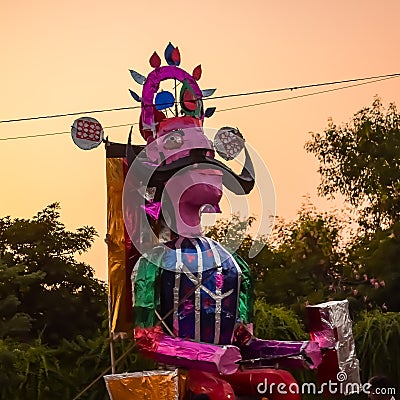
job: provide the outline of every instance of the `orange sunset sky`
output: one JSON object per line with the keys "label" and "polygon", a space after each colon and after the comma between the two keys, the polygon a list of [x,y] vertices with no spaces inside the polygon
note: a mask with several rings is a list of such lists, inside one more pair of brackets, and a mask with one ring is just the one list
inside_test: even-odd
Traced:
{"label": "orange sunset sky", "polygon": [[[140,92],[140,87],[130,78],[129,67],[145,75],[151,71],[148,60],[155,49],[161,57],[169,41],[180,48],[182,60],[181,67],[191,72],[198,63],[202,65],[203,75],[199,83],[202,89],[217,87],[216,95],[254,91],[389,74],[400,73],[400,4],[398,0],[276,1],[203,0],[198,2],[168,1],[122,1],[82,0],[56,1],[45,0],[29,1],[0,0],[1,67],[0,82],[0,120],[138,105],[129,96],[128,88]],[[207,127],[237,126],[264,160],[275,183],[277,215],[289,220],[294,218],[305,194],[309,193],[313,202],[322,210],[329,210],[331,204],[315,195],[319,179],[317,161],[302,148],[312,132],[322,132],[330,116],[336,124],[348,122],[356,111],[371,104],[376,93],[380,96],[385,106],[394,101],[400,108],[400,77],[389,80],[313,96],[218,113],[206,121]],[[15,140],[0,140],[0,216],[28,218],[52,202],[60,201],[62,220],[70,230],[83,225],[92,225],[99,231],[99,238],[84,259],[94,267],[99,278],[106,279],[106,246],[103,240],[106,233],[106,190],[103,146],[91,151],[79,150],[67,134]],[[69,132],[75,116],[0,124],[0,139],[57,132]],[[274,100],[334,88],[327,87],[207,101],[206,105],[221,109]],[[103,127],[138,122],[139,109],[90,115],[102,123]],[[130,127],[104,129],[110,140],[125,142]],[[134,142],[141,141],[138,129],[134,126]]]}

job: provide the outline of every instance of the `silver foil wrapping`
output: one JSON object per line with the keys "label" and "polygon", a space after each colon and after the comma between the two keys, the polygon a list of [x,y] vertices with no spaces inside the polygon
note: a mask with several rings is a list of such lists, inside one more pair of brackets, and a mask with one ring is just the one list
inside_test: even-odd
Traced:
{"label": "silver foil wrapping", "polygon": [[342,394],[350,394],[358,391],[361,384],[359,370],[359,362],[356,355],[354,340],[352,332],[352,321],[349,314],[349,304],[347,300],[341,301],[332,301],[306,307],[309,318],[309,327],[311,339],[318,343],[324,355],[319,374],[320,381],[325,381],[329,380],[336,383],[338,388]]}

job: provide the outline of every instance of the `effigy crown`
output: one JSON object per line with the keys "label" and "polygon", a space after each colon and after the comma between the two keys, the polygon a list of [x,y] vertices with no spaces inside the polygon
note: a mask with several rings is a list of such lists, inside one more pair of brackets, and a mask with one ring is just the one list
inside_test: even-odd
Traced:
{"label": "effigy crown", "polygon": [[[211,89],[201,90],[197,82],[201,78],[202,72],[201,65],[196,66],[193,70],[191,74],[179,67],[181,60],[181,56],[178,48],[169,43],[164,52],[164,56],[168,65],[161,67],[161,59],[157,52],[153,53],[149,60],[150,65],[153,69],[147,77],[133,70],[130,70],[131,75],[135,82],[143,86],[141,97],[134,91],[130,90],[131,95],[136,101],[141,102],[141,114],[139,123],[140,131],[145,140],[149,142],[155,139],[160,129],[160,123],[165,120],[169,119],[164,111],[171,110],[174,118],[179,118],[186,117],[186,122],[191,121],[194,126],[201,126],[205,117],[211,117],[215,111],[215,107],[208,108],[204,110],[202,99],[210,96],[214,93],[216,89]],[[174,80],[174,94],[166,90],[160,90],[160,83],[169,79]],[[181,86],[178,95],[177,88],[179,85]]]}

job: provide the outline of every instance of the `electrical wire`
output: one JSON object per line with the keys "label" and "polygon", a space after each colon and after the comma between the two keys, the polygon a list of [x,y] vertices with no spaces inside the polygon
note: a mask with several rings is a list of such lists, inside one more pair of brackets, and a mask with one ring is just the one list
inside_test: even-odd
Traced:
{"label": "electrical wire", "polygon": [[[370,80],[367,82],[356,83],[351,85],[347,85],[342,87],[324,90],[305,94],[278,99],[238,106],[217,110],[214,112],[222,112],[235,110],[240,109],[281,102],[321,94],[365,85],[395,78],[400,76],[400,74],[393,74],[391,75],[385,75],[378,79]],[[65,131],[63,132],[49,133],[12,137],[0,138],[0,141],[11,140],[40,137],[60,135],[66,134],[70,134],[70,131]],[[138,125],[138,123],[131,123],[127,124],[123,124],[104,127],[104,129],[109,129],[119,127],[123,127],[135,125]],[[364,80],[369,78],[363,78]],[[355,80],[351,80],[354,82]]]}
{"label": "electrical wire", "polygon": [[[48,133],[31,135],[12,137],[0,138],[0,141],[11,140],[40,137],[53,136],[60,135],[69,134],[72,132],[70,131],[63,131],[65,132]],[[127,123],[129,124],[124,124],[109,126],[102,128],[105,129],[110,129],[119,127],[123,127],[135,125],[138,125],[138,123]]]}
{"label": "electrical wire", "polygon": [[123,107],[106,109],[75,112],[68,113],[62,114],[56,114],[40,116],[29,117],[25,117],[21,118],[5,120],[1,120],[0,123],[6,123],[26,121],[44,119],[56,118],[70,116],[75,116],[83,114],[90,114],[108,112],[118,111],[125,110],[129,110],[141,108],[141,106],[133,106],[129,107]]}
{"label": "electrical wire", "polygon": [[249,104],[247,105],[233,107],[217,110],[214,112],[221,112],[234,110],[252,107],[262,105],[275,103],[285,101],[306,97],[322,94],[326,93],[360,86],[395,78],[393,77],[384,77],[386,78],[377,79],[372,81],[364,82],[358,84],[348,85],[343,87],[324,90],[321,91],[294,96],[262,102]]}
{"label": "electrical wire", "polygon": [[260,94],[279,92],[284,91],[310,88],[317,87],[333,85],[354,82],[359,82],[367,80],[380,79],[392,78],[399,77],[400,73],[394,73],[396,74],[391,74],[376,76],[361,78],[350,79],[338,81],[335,81],[320,83],[297,86],[283,88],[264,90],[260,91],[246,92],[242,93],[225,95],[210,97],[206,99],[220,99],[234,97],[253,95]]}
{"label": "electrical wire", "polygon": [[[290,91],[309,88],[333,85],[342,84],[352,82],[359,82],[368,80],[399,77],[400,73],[394,73],[385,75],[375,76],[337,81],[326,82],[311,84],[288,87],[247,92],[217,96],[210,96],[204,100],[212,100],[246,96],[286,91]],[[34,120],[55,118],[85,114],[89,114],[127,110],[139,109],[142,106],[133,106],[129,107],[122,107],[106,109],[84,111],[59,114],[47,115],[30,117],[16,118],[17,119],[0,120],[0,124],[5,123],[17,122]]]}

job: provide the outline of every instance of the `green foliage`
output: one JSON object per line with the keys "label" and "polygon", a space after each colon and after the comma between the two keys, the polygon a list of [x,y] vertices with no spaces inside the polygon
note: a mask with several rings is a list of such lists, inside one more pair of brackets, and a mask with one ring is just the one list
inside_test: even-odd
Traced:
{"label": "green foliage", "polygon": [[256,297],[264,297],[268,303],[291,308],[301,316],[307,303],[314,304],[334,298],[343,298],[345,294],[341,289],[343,269],[346,262],[346,255],[341,248],[341,232],[348,223],[333,214],[317,212],[311,204],[304,203],[296,219],[290,223],[278,222],[270,239],[264,238],[258,238],[257,246],[262,249],[254,258],[249,258],[249,250],[254,243],[253,238],[245,231],[255,219],[242,220],[236,215],[230,220],[219,220],[216,225],[209,230],[206,234],[229,248],[237,248],[237,253],[249,264],[253,277]]}
{"label": "green foliage", "polygon": [[318,189],[322,195],[332,196],[340,192],[359,214],[358,222],[361,228],[358,236],[347,246],[345,263],[340,278],[340,285],[334,289],[349,298],[350,307],[357,322],[354,327],[354,335],[357,346],[363,381],[373,374],[382,373],[391,376],[394,382],[400,382],[399,368],[400,350],[400,315],[389,312],[384,314],[374,308],[378,307],[384,311],[400,311],[400,131],[400,116],[394,104],[390,104],[386,112],[380,100],[376,98],[370,107],[366,107],[355,114],[351,122],[343,126],[337,126],[331,121],[323,134],[315,133],[305,147],[307,151],[314,154],[320,162],[321,183]]}
{"label": "green foliage", "polygon": [[[72,341],[63,340],[57,348],[50,348],[40,343],[40,340],[28,345],[9,341],[7,350],[14,356],[13,363],[8,366],[14,370],[14,385],[6,385],[4,393],[13,394],[10,398],[21,398],[43,400],[51,400],[58,397],[72,399],[102,374],[110,374],[110,354],[109,341],[106,332],[92,339],[79,336]],[[134,351],[129,351],[117,366],[117,373],[128,371],[136,371],[156,368],[154,363],[144,359]],[[101,378],[86,392],[79,398],[89,400],[109,400],[103,378]],[[132,348],[131,342],[127,341],[115,342],[116,354],[121,355]]]}
{"label": "green foliage", "polygon": [[10,399],[19,398],[15,395],[15,391],[17,387],[18,387],[22,380],[18,370],[16,366],[17,360],[17,356],[6,342],[0,339],[0,399]]}
{"label": "green foliage", "polygon": [[0,339],[8,337],[19,336],[27,334],[31,328],[31,318],[28,314],[18,311],[21,302],[13,291],[10,292],[10,286],[16,284],[27,285],[36,279],[37,276],[42,277],[45,275],[39,273],[28,274],[24,274],[25,267],[22,265],[17,265],[9,267],[2,263],[0,258]]}
{"label": "green foliage", "polygon": [[285,340],[306,340],[308,336],[303,327],[296,314],[292,311],[279,306],[268,305],[264,299],[256,299],[254,306],[254,312],[255,336],[262,339]]}
{"label": "green foliage", "polygon": [[[85,227],[69,233],[59,221],[58,206],[54,203],[30,220],[12,219],[8,217],[0,219],[0,398],[19,398],[46,400],[58,397],[72,399],[110,366],[109,344],[106,319],[106,296],[105,285],[94,278],[92,268],[75,260],[75,254],[85,251],[91,246],[95,233],[93,228]],[[301,322],[305,305],[348,296],[353,312],[378,305],[389,310],[399,310],[400,224],[395,222],[387,229],[379,229],[368,235],[358,237],[344,252],[341,246],[341,231],[345,226],[345,220],[329,214],[317,212],[311,205],[304,205],[295,220],[289,223],[280,222],[269,241],[265,238],[257,239],[264,248],[255,258],[250,259],[248,255],[254,240],[247,230],[255,218],[243,221],[236,215],[232,221],[221,220],[207,234],[229,248],[237,248],[237,253],[246,260],[252,270],[256,291],[254,310],[255,335],[260,338],[282,340],[306,340],[308,336]],[[373,373],[385,373],[400,382],[400,318],[398,314],[370,311],[355,315],[354,334],[364,380]],[[115,342],[116,358],[128,351],[117,367],[117,372],[154,369],[155,365],[132,351],[130,341]],[[90,400],[108,398],[102,378],[80,398]],[[314,377],[303,373],[297,374],[299,381],[311,381]]]}
{"label": "green foliage", "polygon": [[[110,355],[107,318],[107,297],[105,284],[96,279],[90,266],[75,260],[75,255],[89,249],[96,234],[92,227],[79,228],[76,232],[69,232],[59,220],[58,205],[53,203],[30,220],[0,218],[0,398],[49,400],[56,398],[71,399],[101,374],[110,368]],[[133,351],[129,351],[117,366],[117,372],[148,369],[154,368],[154,363],[142,359]],[[81,399],[108,399],[104,382],[101,378]],[[115,342],[115,350],[117,357],[125,352],[132,342]]]}
{"label": "green foliage", "polygon": [[391,378],[394,382],[400,382],[400,313],[384,313],[377,311],[371,311],[369,312],[363,312],[353,328],[353,333],[356,345],[357,355],[360,361],[362,382],[366,382],[372,375],[383,374]]}
{"label": "green foliage", "polygon": [[378,306],[384,311],[400,311],[400,223],[394,223],[390,228],[383,231],[378,229],[374,235],[367,235],[360,238],[353,245],[349,251],[348,264],[345,271],[349,289],[347,294],[351,299],[354,308],[358,310],[365,309],[372,309]]}
{"label": "green foliage", "polygon": [[26,344],[22,343],[16,346],[13,350],[17,358],[16,367],[20,374],[21,382],[18,389],[18,394],[23,398],[51,399],[53,393],[57,393],[63,386],[63,377],[60,370],[59,361],[56,356],[56,350],[49,348],[41,343],[40,340],[36,340],[33,344]]}
{"label": "green foliage", "polygon": [[297,219],[287,224],[281,222],[277,227],[270,241],[270,247],[265,249],[254,259],[258,264],[263,265],[265,269],[262,280],[256,282],[257,293],[265,297],[270,304],[282,304],[295,310],[299,315],[303,315],[304,307],[308,304],[315,304],[325,301],[335,296],[334,288],[341,285],[341,276],[346,257],[340,247],[340,240],[341,222],[336,216],[325,213],[319,213],[309,205],[304,205],[298,214]]}
{"label": "green foliage", "polygon": [[229,220],[225,219],[219,219],[213,226],[207,227],[206,236],[218,242],[223,246],[233,251],[238,252],[236,253],[247,261],[249,258],[249,252],[254,240],[248,231],[255,219],[255,217],[249,217],[246,219],[241,219],[239,215],[233,214]]}
{"label": "green foliage", "polygon": [[[73,341],[64,341],[59,348],[59,358],[63,360],[64,365],[66,366],[64,376],[69,385],[67,398],[73,398],[95,380],[101,374],[111,374],[110,359],[110,347],[109,343],[108,332],[104,332],[101,336],[96,337],[93,339],[87,339],[80,336]],[[116,366],[116,373],[130,372],[157,369],[157,366],[153,361],[143,358],[137,351],[131,340],[114,341],[114,350],[117,358],[124,356]],[[93,400],[102,399],[107,400],[109,399],[103,378],[101,378],[81,397],[82,399]]]}
{"label": "green foliage", "polygon": [[72,339],[78,334],[90,336],[96,332],[104,317],[107,309],[105,284],[94,278],[92,267],[75,260],[75,254],[83,252],[90,248],[96,234],[95,230],[90,227],[79,228],[76,232],[67,231],[59,220],[58,205],[53,203],[30,220],[5,217],[0,219],[0,292],[1,296],[0,309],[0,317],[7,323],[0,325],[0,337],[15,336],[25,341],[37,339],[40,335],[42,342],[54,345],[60,342],[63,338]]}
{"label": "green foliage", "polygon": [[373,102],[371,107],[366,107],[355,114],[351,122],[343,126],[337,126],[331,121],[323,134],[313,134],[312,139],[304,145],[307,151],[314,154],[320,162],[319,171],[322,179],[319,189],[321,194],[326,195],[343,194],[350,203],[360,210],[360,222],[364,227],[372,229],[387,227],[400,219],[400,116],[394,104],[390,104],[385,114],[380,98],[376,98]]}

